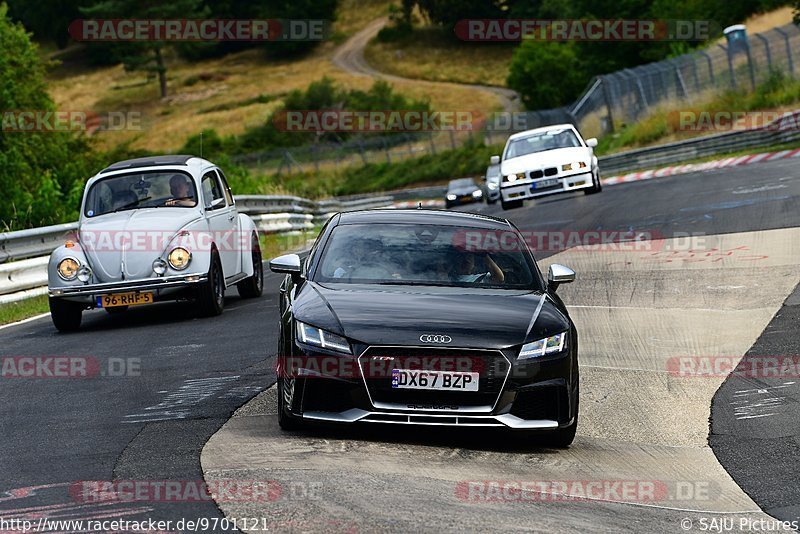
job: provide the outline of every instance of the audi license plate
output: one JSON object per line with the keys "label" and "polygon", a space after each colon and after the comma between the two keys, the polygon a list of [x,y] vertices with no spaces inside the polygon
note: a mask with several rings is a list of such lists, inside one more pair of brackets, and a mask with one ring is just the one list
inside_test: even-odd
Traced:
{"label": "audi license plate", "polygon": [[407,389],[440,390],[465,391],[478,391],[479,383],[479,373],[475,372],[459,372],[424,370],[416,370],[394,369],[392,372],[392,388]]}
{"label": "audi license plate", "polygon": [[154,303],[154,294],[151,292],[142,292],[140,293],[130,293],[110,294],[102,295],[97,297],[97,307],[107,308],[125,306],[131,306]]}
{"label": "audi license plate", "polygon": [[531,190],[541,189],[558,185],[558,179],[554,178],[552,179],[548,179],[542,180],[535,182],[531,185]]}

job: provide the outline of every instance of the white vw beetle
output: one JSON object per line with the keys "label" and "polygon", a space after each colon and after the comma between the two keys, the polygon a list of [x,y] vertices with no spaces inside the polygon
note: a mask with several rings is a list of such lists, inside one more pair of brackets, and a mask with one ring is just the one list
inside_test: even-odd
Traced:
{"label": "white vw beetle", "polygon": [[558,193],[581,190],[588,194],[597,193],[602,190],[602,186],[597,158],[593,150],[597,145],[597,140],[593,137],[584,141],[579,132],[570,124],[560,124],[524,131],[510,136],[504,148],[502,159],[498,156],[491,156],[491,165],[500,164],[501,181],[500,186],[500,199],[503,210],[521,207],[524,200]]}
{"label": "white vw beetle", "polygon": [[83,197],[77,235],[51,254],[48,269],[49,302],[53,323],[60,332],[79,329],[83,309],[104,308],[110,313],[120,312],[131,306],[166,300],[195,299],[203,316],[219,315],[223,310],[225,289],[235,284],[242,298],[260,297],[263,286],[263,266],[256,227],[249,217],[239,213],[223,172],[211,162],[194,156],[156,156],[123,161],[109,166],[87,182]]}

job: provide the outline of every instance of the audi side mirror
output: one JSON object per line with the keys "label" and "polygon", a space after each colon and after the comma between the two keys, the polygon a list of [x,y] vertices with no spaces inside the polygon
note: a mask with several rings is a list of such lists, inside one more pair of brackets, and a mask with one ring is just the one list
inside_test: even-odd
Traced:
{"label": "audi side mirror", "polygon": [[565,283],[570,283],[574,281],[576,276],[575,272],[568,267],[558,264],[552,264],[548,270],[548,287],[551,291],[555,292],[560,284]]}
{"label": "audi side mirror", "polygon": [[295,284],[299,283],[301,276],[301,262],[300,257],[296,254],[287,254],[275,258],[270,261],[269,267],[272,272],[292,275],[291,276]]}

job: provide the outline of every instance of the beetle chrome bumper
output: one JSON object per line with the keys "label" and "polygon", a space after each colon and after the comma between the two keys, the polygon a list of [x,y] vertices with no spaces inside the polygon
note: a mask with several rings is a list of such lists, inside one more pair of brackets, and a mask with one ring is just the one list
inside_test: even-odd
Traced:
{"label": "beetle chrome bumper", "polygon": [[151,291],[166,289],[187,287],[208,281],[208,274],[192,274],[166,277],[150,278],[138,280],[128,280],[118,282],[57,287],[48,287],[48,293],[50,297],[61,297],[92,296],[100,293],[109,294],[146,290]]}

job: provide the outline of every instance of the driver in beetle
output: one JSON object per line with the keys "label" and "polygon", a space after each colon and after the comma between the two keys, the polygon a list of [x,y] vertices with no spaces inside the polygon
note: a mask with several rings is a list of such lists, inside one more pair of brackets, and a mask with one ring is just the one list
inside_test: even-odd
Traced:
{"label": "driver in beetle", "polygon": [[192,189],[189,182],[189,178],[182,174],[175,174],[170,179],[170,191],[172,198],[166,201],[165,206],[179,206],[192,207],[196,205],[196,202],[191,193]]}

